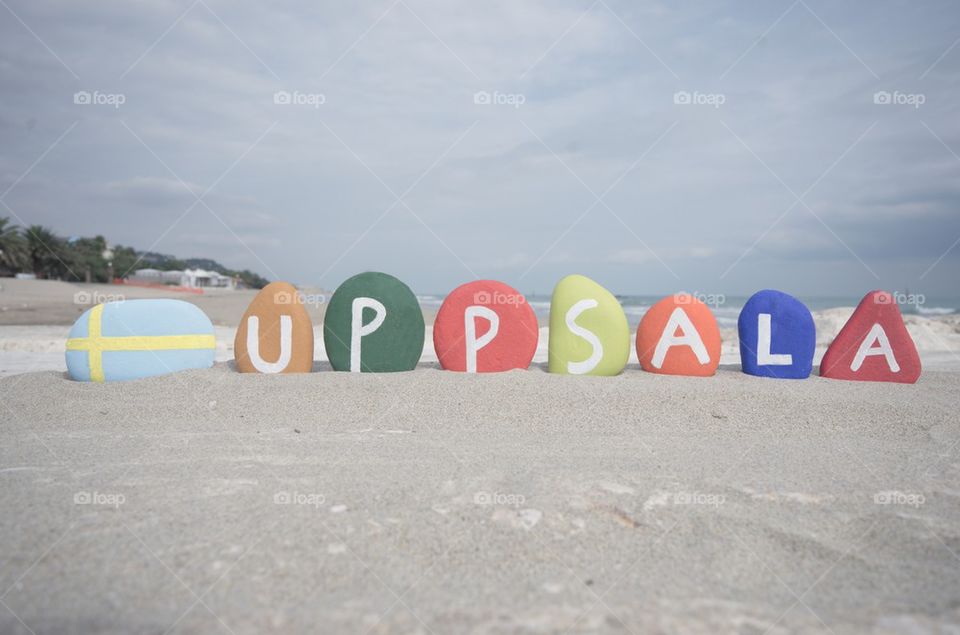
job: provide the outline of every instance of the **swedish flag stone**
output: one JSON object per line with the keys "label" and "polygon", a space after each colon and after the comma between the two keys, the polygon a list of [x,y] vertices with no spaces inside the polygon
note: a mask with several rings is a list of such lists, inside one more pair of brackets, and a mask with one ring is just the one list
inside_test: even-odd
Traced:
{"label": "swedish flag stone", "polygon": [[98,305],[85,312],[71,328],[66,345],[66,363],[70,377],[75,380],[98,382],[129,380],[165,374],[190,369],[211,367],[214,361],[215,341],[212,323],[203,311],[194,305],[180,300],[160,299],[145,299],[113,302]]}

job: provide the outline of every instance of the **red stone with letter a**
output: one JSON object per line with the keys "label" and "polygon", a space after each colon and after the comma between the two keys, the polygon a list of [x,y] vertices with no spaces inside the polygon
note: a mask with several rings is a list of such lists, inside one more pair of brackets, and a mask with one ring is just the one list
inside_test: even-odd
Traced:
{"label": "red stone with letter a", "polygon": [[888,292],[875,290],[865,296],[825,353],[820,366],[820,376],[836,379],[915,383],[921,374],[921,363],[915,344],[907,330],[894,296]]}

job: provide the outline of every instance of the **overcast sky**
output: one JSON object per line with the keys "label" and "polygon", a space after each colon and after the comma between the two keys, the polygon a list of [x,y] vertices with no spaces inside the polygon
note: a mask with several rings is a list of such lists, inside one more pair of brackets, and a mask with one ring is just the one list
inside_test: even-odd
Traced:
{"label": "overcast sky", "polygon": [[960,267],[960,5],[954,0],[839,3],[822,0],[722,2],[384,0],[376,2],[303,2],[237,3],[224,0],[0,0],[0,215],[49,226],[64,235],[106,235],[112,242],[183,256],[210,256],[229,266],[330,289],[360,270],[382,270],[398,276],[420,292],[444,292],[472,278],[498,278],[526,292],[547,293],[563,275],[582,272],[619,293],[715,292],[744,294],[767,286],[807,295],[859,295],[875,287],[957,296]]}

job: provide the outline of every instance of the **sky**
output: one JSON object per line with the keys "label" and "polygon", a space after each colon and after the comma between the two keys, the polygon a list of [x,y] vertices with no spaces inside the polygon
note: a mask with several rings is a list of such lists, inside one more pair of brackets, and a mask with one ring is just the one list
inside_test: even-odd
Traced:
{"label": "sky", "polygon": [[525,293],[547,293],[567,273],[587,274],[617,294],[655,294],[677,292],[744,294],[768,287],[808,296],[859,296],[874,288],[955,297],[960,289],[960,5],[953,0],[836,3],[823,0],[723,2],[385,0],[374,2],[303,2],[237,3],[224,0],[0,0],[0,214],[21,225],[43,224],[63,235],[104,235],[113,243],[185,257],[211,257],[232,268],[250,268],[268,277],[330,289],[361,270],[391,272],[420,293],[443,293],[471,279],[497,278]]}

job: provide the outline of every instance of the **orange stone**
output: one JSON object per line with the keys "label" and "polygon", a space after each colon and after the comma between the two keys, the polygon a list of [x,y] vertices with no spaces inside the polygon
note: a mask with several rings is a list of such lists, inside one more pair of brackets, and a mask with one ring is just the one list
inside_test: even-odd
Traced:
{"label": "orange stone", "polygon": [[314,335],[311,320],[302,302],[302,296],[293,285],[285,282],[273,282],[262,289],[253,299],[243,316],[237,331],[234,344],[236,367],[239,372],[272,374],[277,373],[303,373],[311,371],[313,361]]}
{"label": "orange stone", "polygon": [[718,367],[721,353],[721,336],[715,317],[709,307],[697,298],[684,294],[677,294],[662,299],[647,311],[639,324],[636,340],[637,355],[642,368],[649,372],[664,374],[695,376],[712,376]]}

